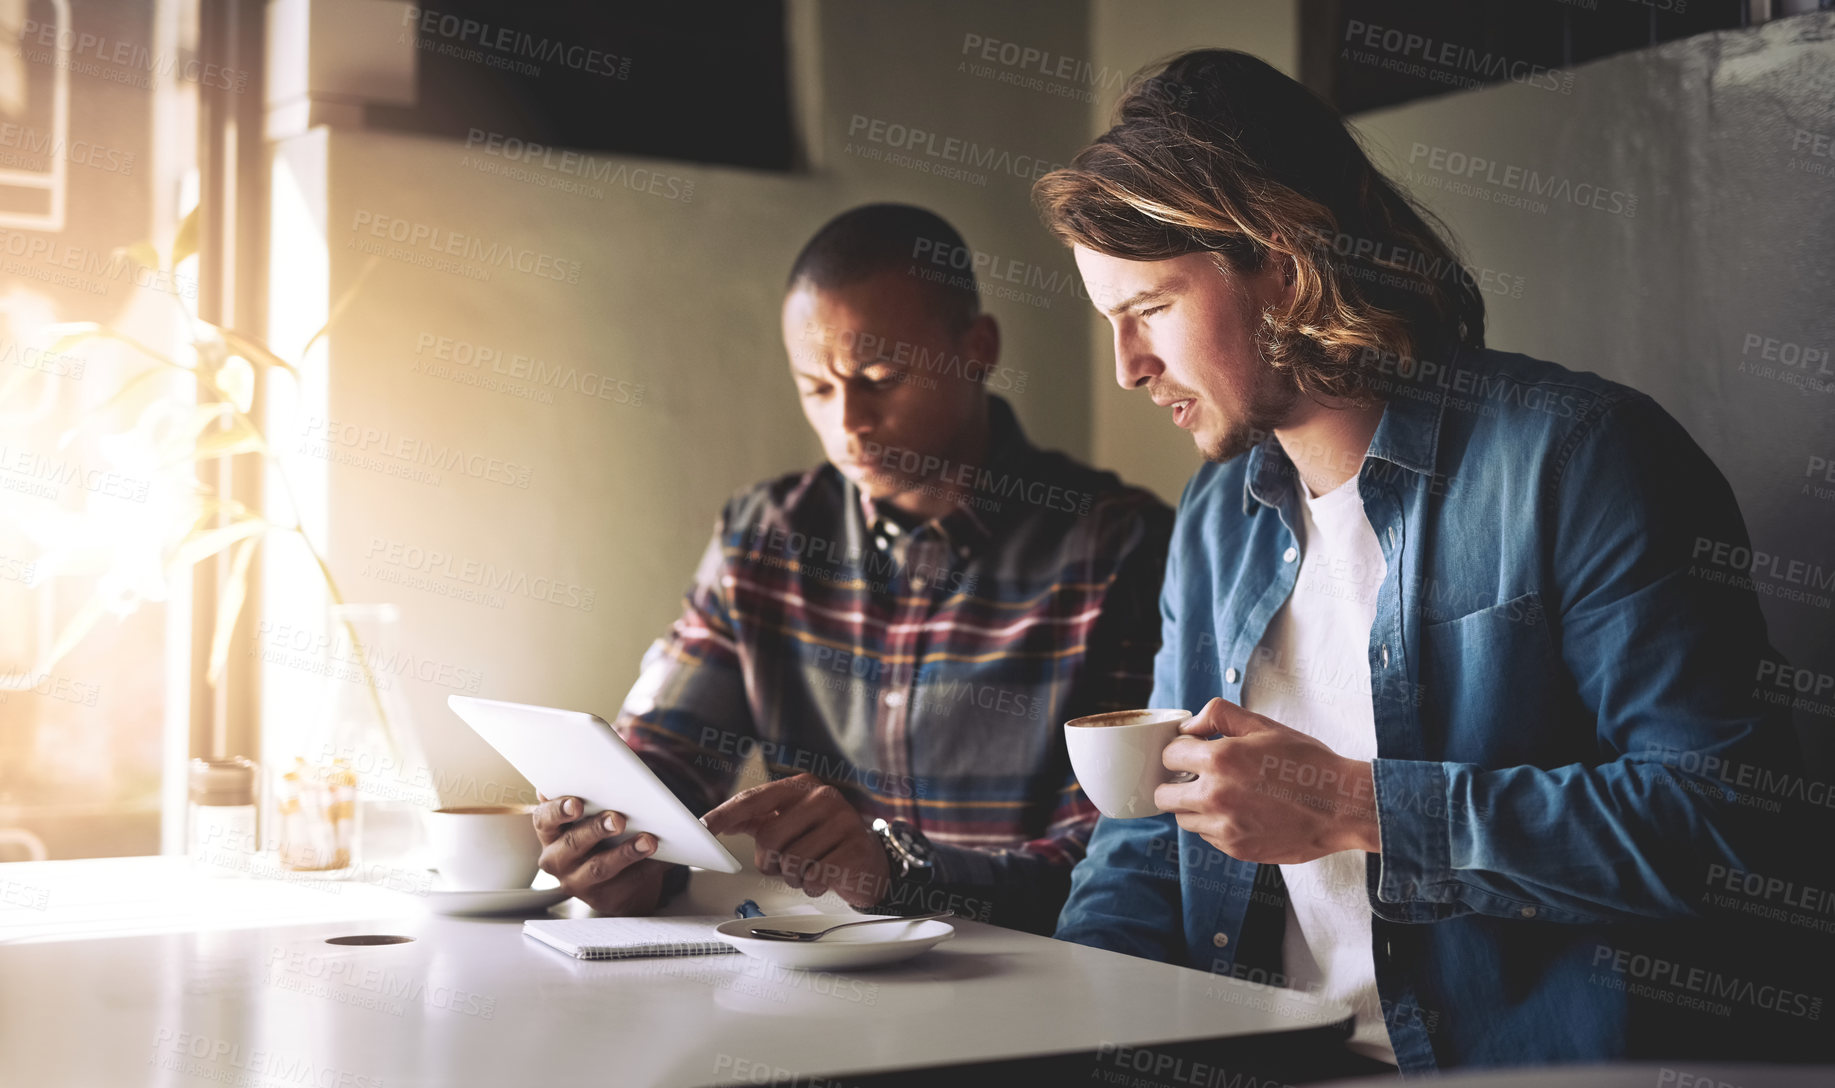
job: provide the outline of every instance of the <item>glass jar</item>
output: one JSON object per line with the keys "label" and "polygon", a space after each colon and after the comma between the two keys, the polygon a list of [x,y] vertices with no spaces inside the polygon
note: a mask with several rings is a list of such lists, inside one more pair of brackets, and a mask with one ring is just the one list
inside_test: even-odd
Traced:
{"label": "glass jar", "polygon": [[257,794],[258,766],[242,756],[223,759],[192,759],[188,769],[187,854],[199,863],[230,872],[249,872],[259,849],[257,818]]}
{"label": "glass jar", "polygon": [[313,763],[296,756],[292,766],[273,783],[274,818],[279,828],[275,836],[281,867],[298,872],[333,873],[352,868],[358,832],[356,805],[357,775],[345,760],[335,758]]}

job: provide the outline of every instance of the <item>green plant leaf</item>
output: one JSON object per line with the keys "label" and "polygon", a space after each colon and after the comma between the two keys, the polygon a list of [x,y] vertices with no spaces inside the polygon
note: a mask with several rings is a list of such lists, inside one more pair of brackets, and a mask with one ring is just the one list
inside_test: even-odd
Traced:
{"label": "green plant leaf", "polygon": [[206,680],[212,688],[216,687],[226,664],[232,634],[247,596],[249,567],[252,557],[262,538],[258,536],[250,536],[235,544],[226,584],[221,589]]}
{"label": "green plant leaf", "polygon": [[259,340],[224,327],[202,323],[217,333],[229,347],[257,365],[285,370],[297,379],[300,373],[295,366],[282,358]]}
{"label": "green plant leaf", "polygon": [[238,415],[233,417],[229,427],[221,430],[209,430],[197,437],[189,457],[179,461],[188,460],[194,463],[219,457],[232,456],[245,453],[267,453],[267,447],[262,435],[245,417]]}
{"label": "green plant leaf", "polygon": [[144,240],[116,249],[111,256],[120,255],[137,264],[157,270],[162,268],[161,260],[158,250],[149,242]]}
{"label": "green plant leaf", "polygon": [[177,576],[203,559],[218,553],[239,541],[266,531],[271,525],[266,519],[252,516],[227,525],[193,529],[174,551],[167,564],[168,576]]}
{"label": "green plant leaf", "polygon": [[355,298],[360,288],[378,265],[379,258],[372,255],[349,286],[332,306],[323,325],[310,336],[298,354],[304,360],[316,342],[327,334],[331,326],[339,317]]}
{"label": "green plant leaf", "polygon": [[54,354],[62,354],[78,344],[95,339],[111,340],[124,344],[155,362],[167,367],[194,374],[193,369],[178,362],[168,355],[150,347],[135,339],[89,322],[55,324],[49,328],[60,333],[47,350]]}
{"label": "green plant leaf", "polygon": [[198,244],[200,206],[192,208],[180,223],[174,237],[171,259],[171,266],[174,270],[184,260],[197,252]]}

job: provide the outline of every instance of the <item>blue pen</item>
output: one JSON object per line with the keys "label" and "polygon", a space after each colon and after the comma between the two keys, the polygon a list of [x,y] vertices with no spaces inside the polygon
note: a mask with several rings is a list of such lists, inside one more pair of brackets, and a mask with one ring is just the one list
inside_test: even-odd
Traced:
{"label": "blue pen", "polygon": [[747,899],[735,908],[735,918],[757,918],[766,916],[753,900]]}

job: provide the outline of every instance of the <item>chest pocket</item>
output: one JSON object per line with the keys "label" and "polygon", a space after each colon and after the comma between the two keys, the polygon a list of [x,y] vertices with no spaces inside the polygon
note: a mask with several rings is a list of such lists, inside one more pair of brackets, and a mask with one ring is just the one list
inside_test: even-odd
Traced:
{"label": "chest pocket", "polygon": [[1565,740],[1557,741],[1557,721],[1571,704],[1567,694],[1571,684],[1553,648],[1552,634],[1537,594],[1529,593],[1461,617],[1427,625],[1423,630],[1423,683],[1426,693],[1421,714],[1433,733],[1429,758],[1509,766],[1520,762],[1549,766],[1555,749],[1569,747]]}

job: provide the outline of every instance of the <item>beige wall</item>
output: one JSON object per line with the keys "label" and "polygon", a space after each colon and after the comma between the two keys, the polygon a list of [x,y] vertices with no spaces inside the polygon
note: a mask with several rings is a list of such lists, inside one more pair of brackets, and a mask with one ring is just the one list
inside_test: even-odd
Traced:
{"label": "beige wall", "polygon": [[[279,412],[381,433],[376,445],[399,450],[402,442],[504,461],[528,477],[507,485],[446,470],[433,482],[399,478],[400,460],[380,455],[367,466],[293,456],[313,519],[322,517],[331,562],[349,599],[400,605],[404,650],[433,678],[397,681],[449,802],[515,776],[445,708],[445,697],[475,674],[481,695],[589,709],[610,717],[635,677],[642,652],[672,619],[720,504],[736,487],[813,464],[820,454],[797,409],[777,330],[780,283],[797,248],[824,219],[857,202],[892,199],[928,205],[952,220],[974,247],[1036,279],[1028,301],[989,299],[1005,330],[1005,364],[1025,376],[1025,391],[1010,398],[1036,441],[1088,456],[1088,333],[1068,256],[1040,229],[1028,202],[1031,159],[1062,160],[1088,132],[1088,104],[1001,79],[998,64],[977,74],[963,45],[993,39],[1079,59],[1089,55],[1082,9],[1049,2],[992,6],[960,0],[922,5],[796,4],[794,14],[810,170],[790,175],[603,156],[599,160],[663,173],[663,196],[602,182],[603,198],[562,193],[473,169],[480,156],[454,142],[320,129],[282,147],[281,190],[299,192],[294,211],[277,210],[275,266],[275,339],[285,345],[359,274],[369,225],[382,215],[580,263],[577,285],[494,267],[487,282],[384,257],[311,365],[304,400]],[[446,338],[626,382],[606,401],[557,391],[552,405],[413,372],[423,337]],[[863,156],[872,122],[915,127],[997,150],[983,183],[939,177]],[[324,682],[283,659],[264,675],[269,752],[323,717]],[[469,563],[560,583],[591,610],[503,593],[501,602],[464,601]],[[268,568],[269,623],[313,627],[320,604],[302,585],[298,552],[278,552]],[[331,289],[313,287],[311,231],[324,237]],[[416,551],[453,557],[435,571]],[[393,575],[427,577],[425,588],[389,580]],[[692,180],[692,201],[667,199]]]}
{"label": "beige wall", "polygon": [[[1092,0],[1091,48],[1102,66],[1131,73],[1166,55],[1193,48],[1220,47],[1252,53],[1289,75],[1298,76],[1299,29],[1297,0],[1164,0],[1146,5],[1125,0]],[[1090,310],[1092,455],[1097,464],[1112,468],[1129,481],[1152,489],[1171,503],[1176,503],[1186,481],[1200,463],[1189,436],[1172,426],[1165,411],[1156,408],[1138,391],[1124,394],[1114,381],[1114,356],[1109,325]],[[1092,135],[1105,130],[1119,88],[1110,88],[1094,105],[1089,127]]]}

